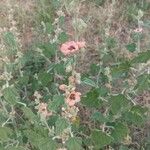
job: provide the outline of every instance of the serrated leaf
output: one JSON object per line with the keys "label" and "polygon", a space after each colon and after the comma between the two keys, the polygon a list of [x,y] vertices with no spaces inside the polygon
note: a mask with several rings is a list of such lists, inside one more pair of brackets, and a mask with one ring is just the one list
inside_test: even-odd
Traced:
{"label": "serrated leaf", "polygon": [[64,32],[60,33],[60,34],[58,38],[60,43],[63,43],[67,41],[68,39],[68,35]]}
{"label": "serrated leaf", "polygon": [[93,131],[92,131],[91,135],[91,139],[94,147],[98,149],[103,148],[105,146],[110,144],[113,140],[113,138],[105,133],[99,130],[95,130]]}
{"label": "serrated leaf", "polygon": [[111,72],[113,77],[116,78],[123,76],[128,73],[131,66],[129,62],[125,61],[127,62],[124,62],[116,66],[112,67]]}
{"label": "serrated leaf", "polygon": [[113,96],[111,98],[111,111],[113,114],[117,114],[122,112],[127,109],[128,105],[129,107],[129,102],[124,95],[120,94],[119,95]]}
{"label": "serrated leaf", "polygon": [[42,50],[44,55],[49,58],[53,57],[55,55],[57,48],[57,44],[56,43],[50,44],[52,43],[45,43],[41,45],[39,45],[40,50],[41,48]]}
{"label": "serrated leaf", "polygon": [[8,87],[4,89],[3,94],[6,101],[11,104],[14,105],[20,100],[20,97],[16,88],[14,87]]}
{"label": "serrated leaf", "polygon": [[64,105],[64,97],[60,95],[54,95],[53,97],[53,101],[52,101],[48,104],[48,108],[50,111],[54,111],[54,112],[58,110],[59,108],[60,110],[60,107],[63,103]]}
{"label": "serrated leaf", "polygon": [[137,113],[143,115],[148,111],[148,108],[140,106],[141,105],[134,105],[133,107],[132,105],[131,111],[135,113]]}
{"label": "serrated leaf", "polygon": [[99,93],[101,97],[103,97],[107,96],[107,95],[109,91],[106,87],[102,87],[102,85],[98,90]]}
{"label": "serrated leaf", "polygon": [[150,61],[150,50],[147,50],[149,51],[139,53],[138,56],[131,60],[132,65],[133,64],[138,63],[146,63],[149,59]]}
{"label": "serrated leaf", "polygon": [[137,83],[135,87],[135,89],[136,89],[141,92],[143,92],[145,90],[149,90],[150,88],[150,75],[148,74],[144,74],[140,75],[137,79]]}
{"label": "serrated leaf", "polygon": [[115,124],[114,129],[111,134],[111,135],[114,139],[114,141],[118,143],[119,142],[120,142],[128,135],[129,131],[128,127],[124,124],[120,123],[116,123],[118,124]]}
{"label": "serrated leaf", "polygon": [[136,44],[135,43],[131,43],[131,44],[126,45],[126,49],[131,52],[134,52],[136,49]]}
{"label": "serrated leaf", "polygon": [[31,144],[32,145],[39,149],[40,150],[48,150],[50,148],[52,150],[56,150],[56,142],[50,138],[42,136],[42,135],[35,132],[31,130],[27,130],[23,132],[25,133],[25,134]]}
{"label": "serrated leaf", "polygon": [[39,81],[41,82],[43,86],[48,86],[48,85],[52,80],[53,79],[52,75],[46,72],[40,72],[38,76]]}
{"label": "serrated leaf", "polygon": [[37,121],[37,116],[33,113],[31,109],[27,107],[23,107],[22,109],[26,118],[27,118],[31,121],[33,122]]}
{"label": "serrated leaf", "polygon": [[83,150],[82,145],[81,147],[82,143],[81,139],[75,137],[71,137],[71,139],[70,137],[66,143],[67,149],[68,150]]}
{"label": "serrated leaf", "polygon": [[[13,33],[11,32],[7,32],[5,33],[4,34],[4,40],[6,44],[10,49],[8,53],[8,55],[14,55],[16,52],[17,45],[15,37]],[[11,51],[10,52],[10,50],[11,50]]]}
{"label": "serrated leaf", "polygon": [[11,137],[8,137],[12,135],[12,130],[10,128],[4,127],[0,127],[0,141],[2,141],[2,142],[7,140]]}
{"label": "serrated leaf", "polygon": [[95,87],[97,86],[95,82],[92,80],[88,78],[84,78],[82,82],[83,83],[90,86]]}
{"label": "serrated leaf", "polygon": [[124,113],[123,119],[126,121],[135,125],[139,125],[139,126],[143,124],[145,120],[145,119],[141,114],[134,112],[131,111],[127,112],[125,115]]}
{"label": "serrated leaf", "polygon": [[57,122],[58,116],[56,115],[52,115],[48,120],[48,125],[52,127],[53,126],[55,126],[56,120]]}
{"label": "serrated leaf", "polygon": [[104,117],[102,113],[98,112],[96,112],[92,114],[91,118],[92,120],[100,123],[104,123],[108,121],[106,117]]}
{"label": "serrated leaf", "polygon": [[58,73],[56,74],[65,75],[65,69],[64,64],[60,63],[55,65],[55,71]]}
{"label": "serrated leaf", "polygon": [[55,142],[53,140],[46,138],[45,140],[44,138],[40,140],[39,145],[39,149],[42,150],[46,150],[51,149],[52,150],[56,150],[56,146],[57,147]]}
{"label": "serrated leaf", "polygon": [[81,101],[81,102],[88,107],[93,108],[99,108],[102,103],[102,102],[99,98],[99,93],[98,89],[93,89],[87,93],[85,97],[84,96],[82,100]]}
{"label": "serrated leaf", "polygon": [[69,124],[67,120],[64,118],[60,118],[62,117],[58,118],[55,124],[56,128],[56,134],[59,135],[64,131],[64,129],[68,128]]}

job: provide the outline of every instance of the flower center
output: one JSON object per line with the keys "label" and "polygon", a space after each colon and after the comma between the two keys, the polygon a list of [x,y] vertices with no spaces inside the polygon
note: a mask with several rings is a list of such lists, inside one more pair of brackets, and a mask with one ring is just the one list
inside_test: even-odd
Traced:
{"label": "flower center", "polygon": [[70,49],[70,51],[75,49],[75,47],[71,45],[68,49],[69,51]]}
{"label": "flower center", "polygon": [[75,94],[71,94],[69,98],[72,100],[75,100]]}
{"label": "flower center", "polygon": [[46,109],[44,108],[42,108],[42,111],[46,111]]}

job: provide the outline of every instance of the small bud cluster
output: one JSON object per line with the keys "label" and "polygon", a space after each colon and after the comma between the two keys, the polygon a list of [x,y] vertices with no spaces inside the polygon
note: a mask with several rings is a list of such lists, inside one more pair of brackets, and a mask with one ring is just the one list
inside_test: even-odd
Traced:
{"label": "small bud cluster", "polygon": [[41,97],[42,98],[41,94],[37,91],[35,91],[34,95],[35,99],[35,103],[38,105],[34,108],[38,109],[38,113],[41,117],[42,118],[46,118],[52,115],[52,112],[49,112],[47,108],[47,103],[41,102],[40,101]]}
{"label": "small bud cluster", "polygon": [[62,116],[64,116],[64,117],[69,119],[70,120],[75,117],[76,117],[79,110],[77,106],[75,105],[79,102],[80,102],[81,97],[81,93],[76,91],[76,84],[80,83],[80,80],[78,72],[77,74],[73,75],[75,76],[71,76],[68,78],[69,84],[67,85],[63,84],[59,86],[59,89],[64,92],[65,92],[65,102],[67,106],[66,108],[64,107],[62,107]]}

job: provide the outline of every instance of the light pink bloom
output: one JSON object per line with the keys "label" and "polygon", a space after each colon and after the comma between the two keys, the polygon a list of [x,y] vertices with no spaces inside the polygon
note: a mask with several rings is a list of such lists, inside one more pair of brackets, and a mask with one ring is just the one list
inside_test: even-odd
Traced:
{"label": "light pink bloom", "polygon": [[79,48],[84,48],[86,45],[85,41],[81,41],[79,42],[78,40],[77,44]]}
{"label": "light pink bloom", "polygon": [[63,91],[66,91],[67,87],[67,85],[63,84],[59,86],[59,89]]}
{"label": "light pink bloom", "polygon": [[70,107],[75,105],[76,102],[72,100],[73,101],[69,101],[68,104]]}
{"label": "light pink bloom", "polygon": [[62,45],[60,49],[61,52],[65,55],[67,55],[72,54],[79,50],[79,48],[78,44],[74,41],[69,41],[71,42],[67,42],[63,44]]}
{"label": "light pink bloom", "polygon": [[136,28],[134,31],[134,32],[139,33],[141,33],[143,30],[143,28]]}
{"label": "light pink bloom", "polygon": [[66,99],[66,103],[71,107],[75,105],[76,103],[80,101],[80,99],[81,93],[79,92],[72,91],[68,97]]}

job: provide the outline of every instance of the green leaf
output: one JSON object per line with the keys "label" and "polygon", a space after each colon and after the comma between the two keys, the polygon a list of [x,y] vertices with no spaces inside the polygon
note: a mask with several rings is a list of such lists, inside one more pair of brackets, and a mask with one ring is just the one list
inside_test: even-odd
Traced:
{"label": "green leaf", "polygon": [[22,86],[26,86],[28,84],[29,80],[29,76],[27,75],[25,76],[23,76],[19,78],[19,84],[24,85]]}
{"label": "green leaf", "polygon": [[41,45],[39,45],[39,48],[43,50],[43,54],[48,58],[50,58],[55,55],[57,48],[57,44],[56,43],[50,44],[52,43],[45,43]]}
{"label": "green leaf", "polygon": [[100,6],[104,4],[105,2],[105,0],[92,0],[92,3],[93,1],[96,5]]}
{"label": "green leaf", "polygon": [[60,33],[60,34],[58,38],[60,43],[63,43],[67,41],[68,39],[68,35],[64,32]]}
{"label": "green leaf", "polygon": [[127,62],[124,62],[116,66],[112,67],[111,72],[113,77],[116,78],[126,75],[128,73],[131,66],[129,62],[125,61]]}
{"label": "green leaf", "polygon": [[136,88],[139,92],[143,92],[145,90],[149,90],[150,88],[150,75],[148,74],[144,74],[140,75],[137,79],[137,85],[136,83],[135,90]]}
{"label": "green leaf", "polygon": [[121,145],[119,149],[120,150],[132,150],[127,148],[129,147]]}
{"label": "green leaf", "polygon": [[91,139],[94,147],[97,149],[103,148],[105,146],[110,144],[113,140],[113,138],[105,133],[99,130],[95,130],[93,131],[92,131],[91,135]]}
{"label": "green leaf", "polygon": [[120,94],[119,95],[113,96],[111,98],[111,111],[113,114],[117,114],[122,112],[128,108],[129,104],[129,102],[124,95]]}
{"label": "green leaf", "polygon": [[115,48],[115,47],[117,43],[115,38],[109,37],[106,39],[106,42],[108,49]]}
{"label": "green leaf", "polygon": [[31,109],[27,107],[23,107],[22,109],[26,118],[27,118],[31,121],[33,122],[37,121],[37,116],[33,113]]}
{"label": "green leaf", "polygon": [[100,68],[97,64],[91,64],[90,67],[90,73],[94,76],[95,74],[96,76]]}
{"label": "green leaf", "polygon": [[51,3],[54,8],[57,9],[59,8],[61,3],[60,2],[59,0],[51,0]]}
{"label": "green leaf", "polygon": [[56,144],[52,139],[48,138],[44,138],[40,140],[38,146],[40,150],[46,150],[51,149],[52,150],[56,150],[56,146],[57,148]]}
{"label": "green leaf", "polygon": [[128,135],[129,131],[128,127],[124,124],[120,123],[116,123],[118,124],[115,124],[114,129],[111,134],[111,136],[114,138],[115,142],[118,142],[116,143],[120,142]]}
{"label": "green leaf", "polygon": [[134,112],[130,111],[128,112],[123,115],[123,119],[126,121],[135,125],[138,125],[139,126],[143,124],[145,120],[143,116],[141,114]]}
{"label": "green leaf", "polygon": [[45,23],[46,29],[46,33],[50,34],[51,33],[52,33],[54,29],[53,25],[49,22],[47,22]]}
{"label": "green leaf", "polygon": [[104,117],[102,113],[98,112],[96,112],[92,114],[91,118],[92,120],[100,123],[104,123],[108,121],[106,117]]}
{"label": "green leaf", "polygon": [[93,108],[99,108],[102,103],[102,102],[99,98],[99,93],[98,89],[93,89],[87,93],[85,97],[82,98],[81,102],[88,107]]}
{"label": "green leaf", "polygon": [[[110,64],[110,62],[114,62],[115,57],[113,52],[111,51],[109,51],[103,55],[102,60],[104,64]],[[102,67],[101,65],[102,69],[104,68]]]}
{"label": "green leaf", "polygon": [[25,134],[31,144],[32,145],[39,149],[40,150],[48,150],[50,148],[52,150],[56,150],[56,142],[54,141],[50,138],[42,136],[42,135],[35,132],[31,130],[28,130],[24,131]]}
{"label": "green leaf", "polygon": [[101,86],[98,90],[99,93],[101,97],[103,97],[107,96],[107,95],[109,91],[106,87]]}
{"label": "green leaf", "polygon": [[51,111],[55,111],[53,112],[60,110],[60,106],[64,104],[64,97],[60,95],[54,95],[53,97],[53,101],[51,101],[48,105],[48,109]]}
{"label": "green leaf", "polygon": [[55,65],[55,71],[58,73],[56,74],[65,75],[65,68],[63,63],[60,63]]}
{"label": "green leaf", "polygon": [[130,52],[134,52],[136,49],[136,44],[135,43],[131,43],[131,44],[126,45],[126,49],[130,51]]}
{"label": "green leaf", "polygon": [[69,138],[67,142],[66,141],[67,150],[83,150],[82,145],[81,147],[82,143],[82,140],[78,138],[74,137],[70,137],[72,138]]}
{"label": "green leaf", "polygon": [[51,115],[53,116],[49,117],[48,121],[48,125],[52,127],[53,126],[55,126],[55,124],[58,118],[58,115]]}
{"label": "green leaf", "polygon": [[84,78],[82,82],[83,83],[90,86],[95,87],[97,86],[95,82],[92,80],[88,78]]}
{"label": "green leaf", "polygon": [[2,141],[2,142],[10,139],[9,135],[10,137],[12,134],[12,130],[10,128],[4,127],[0,127],[0,141]]}
{"label": "green leaf", "polygon": [[138,63],[146,63],[149,59],[150,61],[150,50],[147,50],[149,51],[139,53],[138,56],[131,60],[132,65],[133,64]]}
{"label": "green leaf", "polygon": [[143,115],[148,111],[148,108],[140,106],[141,105],[134,105],[133,107],[132,105],[131,111],[135,113],[137,113]]}
{"label": "green leaf", "polygon": [[60,23],[62,27],[65,27],[65,23],[66,19],[65,21],[65,16],[60,16],[59,19],[59,25]]}
{"label": "green leaf", "polygon": [[68,128],[69,124],[67,120],[64,118],[60,118],[62,117],[58,118],[55,124],[56,128],[56,134],[59,135],[64,131],[64,129]]}
{"label": "green leaf", "polygon": [[48,72],[43,72],[41,71],[38,76],[39,81],[41,82],[43,86],[48,86],[48,83],[49,85],[52,80],[53,79],[51,74],[47,73]]}
{"label": "green leaf", "polygon": [[8,54],[12,54],[11,55],[16,53],[17,44],[16,41],[14,34],[11,32],[6,32],[4,35],[4,40],[7,46],[9,46],[9,48],[11,48],[12,51]]}
{"label": "green leaf", "polygon": [[4,89],[3,94],[6,101],[11,104],[14,105],[20,100],[20,97],[16,88],[14,87],[8,87]]}

